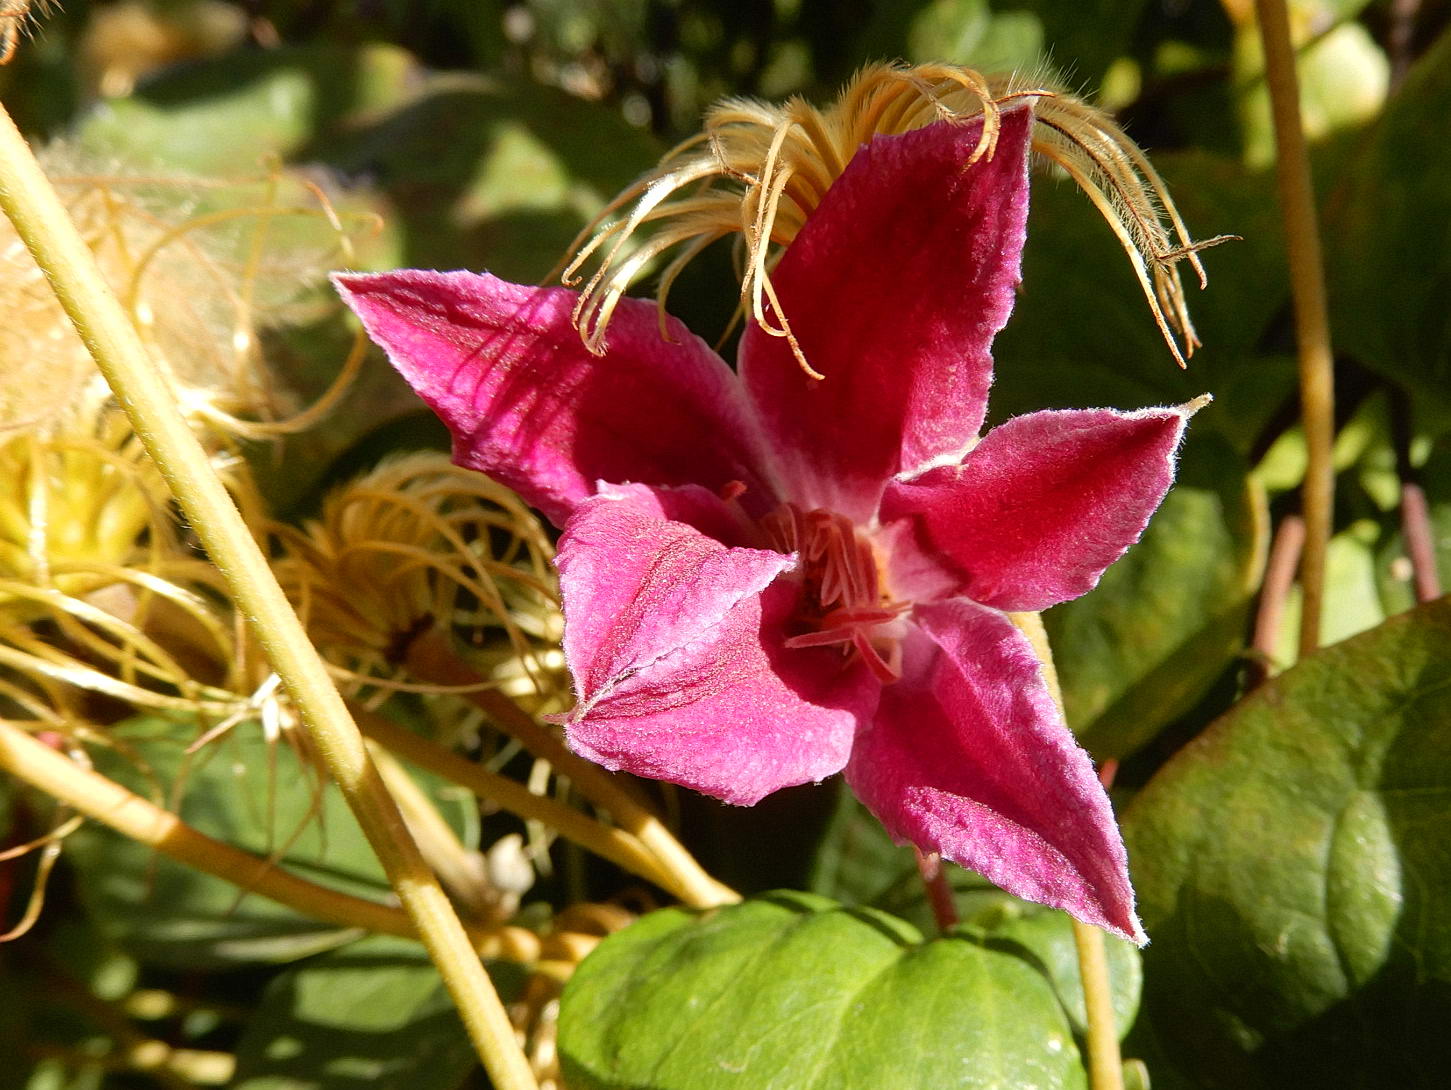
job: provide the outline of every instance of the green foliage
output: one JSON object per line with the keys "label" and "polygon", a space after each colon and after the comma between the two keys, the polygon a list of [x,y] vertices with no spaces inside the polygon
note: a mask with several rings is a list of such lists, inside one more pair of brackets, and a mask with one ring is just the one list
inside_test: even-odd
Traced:
{"label": "green foliage", "polygon": [[264,994],[257,1012],[246,1024],[237,1051],[237,1071],[230,1085],[237,1090],[318,1090],[365,1085],[374,1090],[452,1090],[476,1066],[472,1047],[436,971],[418,944],[387,937],[373,937],[311,959],[276,976]]}
{"label": "green foliage", "polygon": [[1441,1026],[1451,1012],[1451,922],[1447,916],[1451,861],[1444,832],[1451,820],[1451,665],[1451,602],[1442,599],[1319,653],[1252,694],[1164,768],[1124,819],[1147,931],[1154,939],[1145,956],[1146,1012],[1152,1033],[1177,1065],[1207,1086],[1245,1088],[1291,1085],[1432,1087],[1440,1084],[1451,1058]]}
{"label": "green foliage", "polygon": [[845,909],[821,897],[784,892],[703,915],[672,909],[653,914],[603,943],[577,971],[565,991],[559,1032],[565,1077],[572,1090],[625,1090],[760,1085],[788,1088],[1082,1087],[1085,1079],[1068,1023],[1025,930],[997,941],[960,933],[927,942],[910,926],[878,912]]}
{"label": "green foliage", "polygon": [[1440,431],[1445,429],[1451,400],[1451,314],[1445,304],[1451,290],[1451,192],[1445,181],[1451,166],[1451,150],[1435,136],[1451,108],[1451,32],[1423,57],[1387,108],[1363,149],[1348,167],[1328,217],[1327,266],[1332,292],[1332,309],[1338,346],[1407,389]]}

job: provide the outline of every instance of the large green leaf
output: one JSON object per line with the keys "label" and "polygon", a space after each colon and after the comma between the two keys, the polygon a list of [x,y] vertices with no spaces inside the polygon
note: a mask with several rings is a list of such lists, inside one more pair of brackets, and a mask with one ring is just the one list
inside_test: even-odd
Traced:
{"label": "large green leaf", "polygon": [[1181,459],[1178,481],[1152,520],[1141,541],[1107,571],[1094,592],[1049,611],[1045,616],[1063,688],[1068,720],[1087,749],[1099,759],[1122,758],[1153,738],[1158,731],[1190,708],[1241,650],[1250,602],[1259,580],[1267,518],[1262,493],[1252,485],[1242,458],[1218,436],[1191,434]]}
{"label": "large green leaf", "polygon": [[1445,303],[1451,295],[1451,189],[1445,182],[1451,170],[1451,144],[1438,137],[1451,110],[1451,35],[1449,31],[1422,59],[1388,105],[1368,144],[1348,172],[1344,192],[1327,210],[1326,244],[1336,345],[1414,392],[1422,409],[1440,413],[1443,421],[1451,410],[1451,310]]}
{"label": "large green leaf", "polygon": [[[389,892],[382,870],[338,790],[320,783],[320,773],[299,759],[287,743],[268,744],[255,724],[243,724],[190,759],[184,750],[196,731],[193,725],[160,718],[133,719],[115,732],[131,756],[100,750],[96,755],[97,769],[140,794],[180,793],[179,816],[204,833],[261,856],[280,855],[278,864],[311,880],[356,895],[381,899]],[[66,850],[84,901],[101,929],[126,949],[148,961],[190,969],[253,962],[282,962],[305,956],[357,937],[357,932],[322,923],[256,895],[246,895],[233,884],[179,864],[94,822],[68,837]],[[463,830],[463,804],[435,781],[420,775],[421,785],[433,791],[442,812]]]}
{"label": "large green leaf", "polygon": [[1442,599],[1317,654],[1254,692],[1161,770],[1129,811],[1124,826],[1151,946],[1146,951],[1145,1026],[1176,1066],[1212,1087],[1442,1087],[1451,1058],[1451,883],[1451,600]]}
{"label": "large green leaf", "polygon": [[[836,811],[815,857],[808,888],[851,907],[868,907],[888,913],[930,934],[937,928],[911,848],[894,844],[882,824],[842,785]],[[948,863],[944,868],[962,926],[994,942],[1017,944],[1042,966],[1075,1030],[1083,1033],[1086,1019],[1071,920],[1064,913],[1012,897],[976,873]],[[1106,936],[1117,1027],[1125,1033],[1134,1020],[1138,1007],[1141,975],[1139,953],[1130,942]]]}
{"label": "large green leaf", "polygon": [[280,973],[267,988],[237,1047],[237,1067],[232,1090],[345,1090],[366,1085],[371,1090],[452,1090],[477,1066],[473,1049],[439,975],[418,944],[379,935],[323,955]]}
{"label": "large green leaf", "polygon": [[1042,970],[1015,945],[957,934],[928,942],[902,921],[868,910],[847,910],[818,896],[777,894],[703,915],[675,909],[657,912],[605,941],[579,968],[564,993],[558,1038],[570,1090],[659,1090],[751,1086],[842,1090],[932,1087],[1057,1088],[1085,1085],[1073,1033]]}

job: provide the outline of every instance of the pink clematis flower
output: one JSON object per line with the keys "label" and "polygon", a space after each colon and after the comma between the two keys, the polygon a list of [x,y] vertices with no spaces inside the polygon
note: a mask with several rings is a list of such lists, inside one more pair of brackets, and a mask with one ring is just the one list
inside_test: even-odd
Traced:
{"label": "pink clematis flower", "polygon": [[566,623],[564,647],[579,699],[566,724],[570,747],[605,767],[674,782],[738,805],[839,772],[895,838],[977,870],[1005,889],[1142,943],[1121,838],[1091,762],[1063,723],[1032,648],[1008,612],[1037,611],[1085,593],[1139,535],[1172,482],[1174,457],[1190,408],[1037,412],[1008,421],[979,439],[991,377],[990,342],[1009,316],[1024,240],[1031,110],[1005,109],[995,155],[964,167],[979,139],[980,123],[938,123],[864,144],[785,252],[771,280],[803,353],[827,378],[807,377],[787,343],[750,323],[741,342],[738,374],[675,320],[661,336],[653,303],[621,300],[603,357],[589,354],[570,322],[574,291],[517,286],[483,274],[413,271],[336,277],[343,296],[404,376],[452,429],[456,460],[512,487],[564,530],[557,551]]}

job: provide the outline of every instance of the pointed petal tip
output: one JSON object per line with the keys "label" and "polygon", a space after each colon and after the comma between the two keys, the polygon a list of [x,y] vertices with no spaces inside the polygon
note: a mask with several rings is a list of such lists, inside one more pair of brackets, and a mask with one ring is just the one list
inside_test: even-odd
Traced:
{"label": "pointed petal tip", "polygon": [[1215,397],[1210,393],[1206,392],[1191,400],[1174,407],[1175,411],[1186,421],[1213,402]]}

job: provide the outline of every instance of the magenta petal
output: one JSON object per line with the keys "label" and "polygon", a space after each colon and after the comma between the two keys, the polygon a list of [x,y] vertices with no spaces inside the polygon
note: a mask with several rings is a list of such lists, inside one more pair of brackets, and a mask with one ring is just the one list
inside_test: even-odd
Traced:
{"label": "magenta petal", "polygon": [[593,493],[598,480],[633,480],[664,485],[698,483],[715,490],[737,480],[749,489],[742,501],[763,512],[774,505],[774,492],[761,477],[758,432],[738,381],[716,353],[672,318],[667,325],[669,343],[661,337],[653,304],[622,299],[610,327],[608,352],[601,358],[589,354],[569,320],[576,292],[514,285],[487,274],[405,270],[381,274],[345,274],[334,277],[339,291],[402,374],[451,429],[456,463],[492,475],[561,526],[575,505]]}
{"label": "magenta petal", "polygon": [[1173,480],[1175,454],[1190,408],[1166,408],[1124,413],[1108,410],[1045,411],[1018,417],[991,431],[959,466],[933,469],[909,481],[889,484],[881,509],[882,522],[909,519],[915,534],[898,536],[904,550],[913,537],[922,556],[936,557],[957,578],[960,594],[1006,611],[1038,611],[1092,590],[1104,570],[1138,539]]}
{"label": "magenta petal", "polygon": [[878,688],[860,664],[848,663],[837,649],[786,650],[785,624],[800,594],[794,582],[777,578],[795,567],[794,557],[767,550],[729,547],[671,515],[722,522],[721,503],[702,489],[659,490],[629,486],[608,488],[579,507],[560,541],[558,559],[566,620],[565,651],[579,699],[566,731],[571,748],[601,765],[687,786],[734,804],[749,805],[781,787],[822,779],[845,766],[858,719],[871,713]]}
{"label": "magenta petal", "polygon": [[1003,614],[960,599],[919,607],[913,615],[920,626],[908,640],[904,678],[884,690],[874,724],[860,733],[846,773],[849,784],[895,838],[974,869],[1013,895],[1063,909],[1082,920],[1143,944],[1145,940],[1135,913],[1124,847],[1107,797],[1085,752],[1077,746],[1044,685],[1032,646]]}
{"label": "magenta petal", "polygon": [[739,367],[749,393],[779,450],[782,475],[793,498],[864,520],[872,514],[886,479],[962,453],[981,426],[991,374],[990,342],[1007,320],[1018,281],[1028,199],[1027,157],[1033,115],[1025,106],[1005,111],[994,159],[965,166],[979,139],[981,123],[940,122],[905,134],[876,137],[858,151],[771,273],[784,313],[810,364],[827,377],[819,382],[804,374],[787,343],[749,323],[742,342]]}

